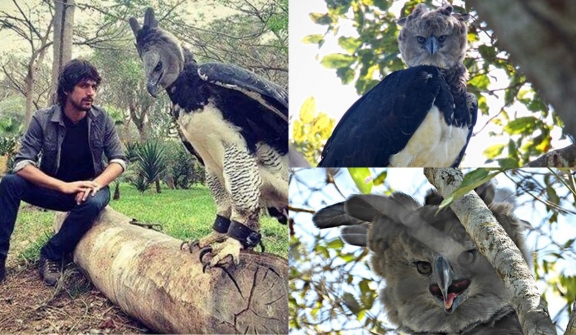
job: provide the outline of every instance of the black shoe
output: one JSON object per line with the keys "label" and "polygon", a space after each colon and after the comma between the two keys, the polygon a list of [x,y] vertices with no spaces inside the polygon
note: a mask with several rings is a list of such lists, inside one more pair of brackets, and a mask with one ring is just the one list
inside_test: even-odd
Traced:
{"label": "black shoe", "polygon": [[0,257],[0,283],[4,281],[6,277],[6,267],[5,269],[6,258]]}
{"label": "black shoe", "polygon": [[56,261],[45,258],[41,256],[39,263],[39,272],[45,284],[49,286],[53,286],[57,283],[61,276],[61,261]]}

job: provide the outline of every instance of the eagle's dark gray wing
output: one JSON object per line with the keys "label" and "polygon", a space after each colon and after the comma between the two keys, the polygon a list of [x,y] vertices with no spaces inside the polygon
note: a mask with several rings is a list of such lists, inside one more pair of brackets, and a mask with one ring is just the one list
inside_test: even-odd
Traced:
{"label": "eagle's dark gray wing", "polygon": [[198,73],[201,79],[210,83],[230,89],[236,90],[257,101],[268,109],[276,114],[282,121],[288,122],[288,92],[278,85],[262,78],[253,73],[235,65],[219,63],[206,63],[198,66]]}
{"label": "eagle's dark gray wing", "polygon": [[[413,149],[417,147],[427,148],[430,143],[437,143],[437,152],[432,152],[432,157],[439,157],[434,166],[458,166],[466,148],[457,148],[457,152],[440,152],[447,142],[469,142],[476,114],[470,115],[473,106],[456,104],[449,85],[438,68],[431,66],[415,66],[410,68],[394,72],[385,77],[382,81],[353,104],[344,115],[325,144],[318,167],[382,167],[389,166],[394,155],[414,159],[423,153]],[[425,134],[434,128],[434,134],[450,128],[453,138],[449,139],[418,135],[411,148],[406,146],[422,125]],[[427,117],[435,106],[442,116],[442,120]],[[466,128],[466,133],[459,130]],[[425,141],[421,146],[418,141]],[[394,164],[406,164],[403,162]],[[472,116],[474,120],[469,120]]]}

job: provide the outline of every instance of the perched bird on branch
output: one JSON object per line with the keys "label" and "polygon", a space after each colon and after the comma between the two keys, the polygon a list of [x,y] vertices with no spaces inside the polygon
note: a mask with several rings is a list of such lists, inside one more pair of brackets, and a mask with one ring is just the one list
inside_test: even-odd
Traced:
{"label": "perched bird on branch", "polygon": [[400,54],[409,68],[391,73],[350,107],[339,122],[324,147],[318,167],[383,167],[387,166],[404,167],[456,167],[460,164],[469,141],[477,118],[477,98],[466,91],[467,71],[462,62],[465,56],[467,43],[467,14],[453,13],[453,7],[447,4],[435,10],[430,10],[423,4],[419,4],[408,17],[400,19],[397,23],[402,26],[398,38]]}
{"label": "perched bird on branch", "polygon": [[144,67],[147,83],[147,89],[152,96],[157,96],[159,88],[164,88],[173,104],[172,113],[185,146],[193,154],[205,165],[207,184],[216,202],[217,214],[213,227],[214,232],[208,236],[190,244],[190,249],[197,244],[202,249],[201,262],[207,251],[214,256],[205,265],[215,266],[228,256],[232,256],[233,262],[238,262],[240,249],[251,249],[261,243],[259,218],[261,207],[267,207],[270,213],[282,223],[287,223],[288,155],[288,92],[279,86],[235,65],[216,63],[197,63],[191,52],[181,46],[179,41],[170,33],[159,28],[152,8],[147,8],[142,28],[134,17],[129,20],[136,39],[136,46]]}
{"label": "perched bird on branch", "polygon": [[[404,193],[395,193],[390,196],[368,195],[355,195],[344,202],[329,206],[317,212],[313,218],[315,225],[320,228],[341,227],[342,239],[348,243],[369,248],[372,254],[371,267],[374,272],[385,280],[386,285],[379,294],[386,310],[388,319],[397,326],[399,331],[411,334],[450,334],[523,335],[516,313],[509,302],[511,298],[502,281],[486,258],[478,252],[477,248],[454,213],[448,208],[437,213],[442,198],[437,192],[432,191],[426,196],[424,206]],[[513,215],[513,207],[508,203],[494,203],[494,187],[486,184],[477,191],[507,233],[522,252],[527,262],[529,258],[522,233],[525,224]]]}

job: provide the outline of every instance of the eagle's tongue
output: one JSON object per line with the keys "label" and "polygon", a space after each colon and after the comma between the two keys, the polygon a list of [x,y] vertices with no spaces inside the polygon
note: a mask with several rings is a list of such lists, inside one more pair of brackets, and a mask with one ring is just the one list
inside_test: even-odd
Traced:
{"label": "eagle's tongue", "polygon": [[447,310],[451,309],[454,300],[457,296],[457,294],[455,293],[449,293],[446,297],[444,301],[444,305],[446,310]]}

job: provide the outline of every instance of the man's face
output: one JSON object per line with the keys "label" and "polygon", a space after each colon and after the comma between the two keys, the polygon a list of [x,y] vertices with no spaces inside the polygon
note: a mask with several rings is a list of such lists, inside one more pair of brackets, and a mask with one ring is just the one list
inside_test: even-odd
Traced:
{"label": "man's face", "polygon": [[95,98],[97,91],[97,86],[96,81],[90,79],[86,79],[79,82],[67,96],[67,102],[76,110],[80,112],[84,112],[90,110],[92,106],[93,100]]}

